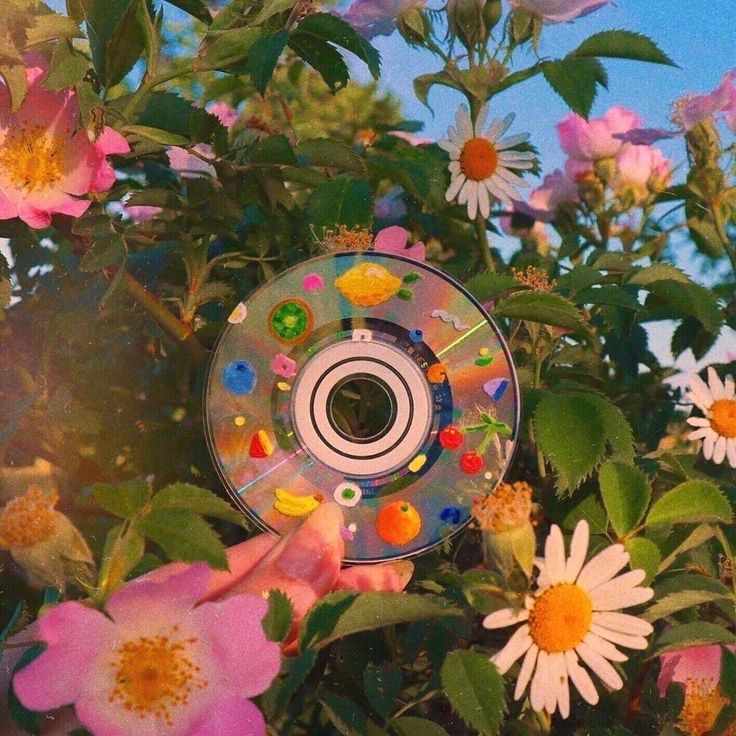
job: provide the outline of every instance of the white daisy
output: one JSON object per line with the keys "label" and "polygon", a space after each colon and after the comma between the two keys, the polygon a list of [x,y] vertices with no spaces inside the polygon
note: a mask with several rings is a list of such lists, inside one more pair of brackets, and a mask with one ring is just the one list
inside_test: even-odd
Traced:
{"label": "white daisy", "polygon": [[451,183],[446,193],[447,202],[452,201],[456,198],[459,204],[466,204],[469,218],[475,220],[478,210],[485,219],[490,215],[490,195],[511,207],[511,200],[521,199],[516,187],[526,187],[530,185],[510,169],[531,169],[534,165],[533,153],[507,150],[528,140],[529,134],[522,134],[501,138],[514,120],[514,114],[510,114],[504,118],[493,121],[487,130],[483,131],[488,107],[482,106],[474,127],[467,107],[462,105],[456,113],[456,127],[448,127],[448,138],[437,143],[450,154]]}
{"label": "white daisy", "polygon": [[689,401],[704,413],[705,417],[690,416],[686,421],[696,429],[688,435],[689,440],[703,440],[702,450],[705,458],[719,465],[727,456],[730,467],[736,468],[736,390],[733,376],[727,375],[723,383],[713,367],[708,367],[708,383],[704,382],[699,376],[695,375],[692,379],[687,395]]}
{"label": "white daisy", "polygon": [[588,703],[595,705],[598,701],[598,693],[588,671],[581,665],[581,661],[613,691],[623,687],[623,679],[609,662],[623,662],[628,658],[615,645],[642,650],[647,648],[646,635],[652,633],[653,627],[645,620],[616,610],[641,604],[653,597],[653,589],[638,587],[645,577],[645,571],[637,569],[615,576],[629,563],[629,555],[620,543],[607,547],[585,564],[589,541],[589,526],[581,519],[573,533],[569,556],[566,560],[563,535],[559,527],[554,524],[546,541],[544,557],[535,562],[540,571],[534,596],[528,596],[523,609],[506,608],[489,614],[483,621],[484,628],[495,629],[522,623],[506,644],[492,659],[503,675],[520,657],[524,656],[515,689],[515,699],[520,699],[530,682],[530,703],[534,710],[552,713],[558,708],[563,719],[569,716],[570,708],[569,679]]}

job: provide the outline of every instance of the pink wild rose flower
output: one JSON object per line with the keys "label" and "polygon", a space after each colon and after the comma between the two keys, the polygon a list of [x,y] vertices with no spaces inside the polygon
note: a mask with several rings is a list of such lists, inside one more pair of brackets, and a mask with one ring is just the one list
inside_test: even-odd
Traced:
{"label": "pink wild rose flower", "polygon": [[[672,683],[687,685],[688,681],[717,685],[721,676],[723,646],[717,644],[686,647],[665,653],[660,655],[661,668],[657,683],[660,697],[665,697],[667,690]],[[732,645],[727,647],[731,652],[736,652],[736,646]]]}
{"label": "pink wild rose flower", "polygon": [[42,654],[14,676],[15,693],[25,706],[36,711],[49,711],[73,703],[80,723],[96,736],[210,736],[260,736],[265,734],[265,721],[259,709],[248,699],[265,691],[280,670],[280,645],[267,639],[261,624],[268,608],[266,599],[244,592],[216,602],[196,603],[203,597],[213,572],[201,562],[161,583],[138,581],[127,585],[108,599],[105,614],[76,602],[66,602],[50,609],[38,622],[38,634],[48,645]]}
{"label": "pink wild rose flower", "polygon": [[239,119],[239,114],[235,108],[223,101],[215,101],[209,103],[205,106],[206,111],[216,116],[222,124],[224,126],[230,131]]}
{"label": "pink wild rose flower", "polygon": [[571,21],[577,18],[588,14],[608,4],[609,0],[510,0],[511,7],[517,10],[521,9],[541,16],[545,23],[551,24]]}
{"label": "pink wild rose flower", "polygon": [[397,18],[413,8],[423,8],[427,0],[355,0],[341,17],[352,26],[363,36],[369,39],[379,35],[389,35],[395,30]]}
{"label": "pink wild rose flower", "polygon": [[628,192],[632,193],[635,203],[640,204],[649,197],[650,192],[659,191],[667,186],[671,177],[672,165],[659,149],[653,146],[634,145],[626,146],[616,158],[616,172],[611,181],[611,186],[617,194]]}
{"label": "pink wild rose flower", "polygon": [[723,113],[732,132],[736,133],[736,69],[731,69],[724,77],[720,83],[710,94],[688,95],[675,102],[674,107],[673,120],[682,127],[683,131],[688,131],[704,119]]}
{"label": "pink wild rose flower", "polygon": [[610,108],[602,117],[587,120],[574,113],[567,116],[556,126],[562,148],[571,159],[586,162],[616,156],[625,144],[613,135],[627,132],[632,129],[641,127],[642,121],[636,113],[623,107],[618,106]]}
{"label": "pink wild rose flower", "polygon": [[90,200],[80,198],[87,194],[108,191],[115,183],[115,173],[105,156],[126,153],[131,149],[124,137],[110,127],[105,127],[95,140],[91,140],[87,130],[80,128],[80,107],[75,91],[71,88],[53,92],[45,89],[42,83],[48,71],[48,64],[42,56],[34,53],[26,56],[28,92],[17,112],[11,112],[10,97],[6,84],[0,81],[0,221],[18,217],[31,227],[39,229],[49,226],[53,214],[64,214],[79,218],[90,206]]}

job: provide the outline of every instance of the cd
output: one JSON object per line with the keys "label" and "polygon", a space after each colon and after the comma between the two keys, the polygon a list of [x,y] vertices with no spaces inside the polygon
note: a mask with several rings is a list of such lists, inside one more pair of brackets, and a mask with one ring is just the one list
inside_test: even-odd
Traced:
{"label": "cd", "polygon": [[515,446],[520,414],[518,383],[508,347],[489,315],[459,283],[435,268],[403,256],[369,252],[337,252],[300,263],[258,289],[231,314],[210,361],[205,397],[205,418],[208,441],[217,469],[237,505],[265,530],[281,534],[291,531],[322,502],[332,499],[343,507],[346,563],[371,562],[413,556],[439,545],[470,522],[472,506],[502,480]]}

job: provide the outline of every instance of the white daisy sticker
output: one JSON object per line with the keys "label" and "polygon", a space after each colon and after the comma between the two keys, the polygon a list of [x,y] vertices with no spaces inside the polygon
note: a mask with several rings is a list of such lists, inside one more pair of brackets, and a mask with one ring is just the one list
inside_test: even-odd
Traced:
{"label": "white daisy sticker", "polygon": [[722,382],[714,368],[709,367],[707,384],[697,375],[693,377],[687,394],[689,401],[704,413],[704,417],[688,417],[687,422],[696,429],[688,435],[688,440],[703,440],[702,450],[705,458],[719,465],[727,458],[730,466],[736,469],[736,390],[733,376],[727,375]]}
{"label": "white daisy sticker", "polygon": [[615,645],[642,650],[648,646],[646,636],[654,630],[647,621],[618,611],[642,603],[654,596],[651,588],[639,587],[646,574],[641,568],[617,575],[629,562],[629,556],[622,544],[608,546],[585,564],[589,541],[589,526],[582,520],[576,525],[567,559],[562,531],[554,524],[545,543],[545,557],[534,562],[540,571],[536,590],[521,609],[507,608],[489,614],[483,621],[484,628],[493,629],[522,624],[492,660],[503,675],[520,657],[524,657],[515,688],[515,699],[520,699],[531,681],[529,696],[533,710],[552,712],[558,709],[564,719],[570,714],[570,680],[584,699],[593,706],[599,701],[598,693],[586,666],[611,690],[621,689],[624,681],[610,662],[623,662],[628,658]]}
{"label": "white daisy sticker", "polygon": [[531,169],[534,165],[534,155],[529,152],[508,150],[528,140],[529,134],[522,134],[501,138],[514,120],[513,114],[492,122],[487,130],[483,130],[487,114],[487,106],[482,106],[474,126],[467,107],[461,105],[456,114],[456,127],[449,126],[447,139],[439,141],[439,145],[450,154],[451,183],[446,193],[447,202],[456,199],[459,204],[466,204],[469,218],[474,221],[478,212],[486,219],[490,214],[490,196],[494,197],[508,206],[520,197],[517,188],[530,185],[510,169]]}

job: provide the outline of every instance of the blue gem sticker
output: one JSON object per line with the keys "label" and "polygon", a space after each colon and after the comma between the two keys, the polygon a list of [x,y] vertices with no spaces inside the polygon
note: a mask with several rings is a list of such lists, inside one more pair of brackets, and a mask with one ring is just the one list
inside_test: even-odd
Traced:
{"label": "blue gem sticker", "polygon": [[256,374],[252,365],[247,360],[237,360],[228,364],[224,369],[222,373],[222,382],[227,390],[236,395],[248,395],[253,391],[256,385]]}

